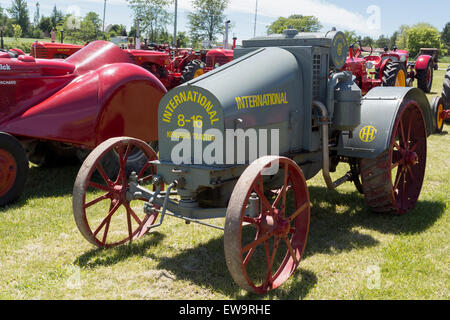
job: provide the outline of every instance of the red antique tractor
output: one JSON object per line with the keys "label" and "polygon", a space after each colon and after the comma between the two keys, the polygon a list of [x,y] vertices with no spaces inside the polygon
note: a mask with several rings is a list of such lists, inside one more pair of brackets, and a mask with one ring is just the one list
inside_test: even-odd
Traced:
{"label": "red antique tractor", "polygon": [[[433,57],[426,55],[420,55],[416,62],[408,62],[409,56],[409,52],[404,50],[399,50],[394,47],[392,51],[387,48],[383,50],[375,50],[371,47],[362,47],[360,40],[350,46],[349,53],[344,66],[342,70],[351,71],[356,78],[355,81],[362,90],[363,95],[373,88],[379,86],[401,86],[399,87],[411,86],[416,78],[418,79],[418,87],[425,92],[429,93],[431,89],[433,78]],[[363,55],[363,52],[368,54]]]}
{"label": "red antique tractor", "polygon": [[70,56],[85,46],[81,45],[78,45],[62,43],[46,42],[39,42],[37,41],[32,44],[31,49],[31,56],[36,58],[49,59],[64,59]]}
{"label": "red antique tractor", "polygon": [[439,133],[443,131],[444,123],[450,121],[450,65],[446,72],[443,85],[442,96],[440,97],[435,97],[432,102],[431,106],[434,118],[433,120],[436,131]]}
{"label": "red antique tractor", "polygon": [[[156,116],[160,100],[167,91],[163,84],[151,73],[135,65],[129,54],[113,44],[103,41],[95,41],[63,61],[43,59],[37,59],[31,56],[23,55],[16,57],[10,52],[0,52],[0,86],[1,90],[0,103],[0,205],[5,205],[17,199],[23,191],[28,172],[28,161],[40,165],[56,162],[65,157],[76,156],[83,158],[95,147],[109,138],[124,135],[139,138],[149,143],[157,140],[157,125]],[[140,154],[129,151],[134,161],[139,162]]]}

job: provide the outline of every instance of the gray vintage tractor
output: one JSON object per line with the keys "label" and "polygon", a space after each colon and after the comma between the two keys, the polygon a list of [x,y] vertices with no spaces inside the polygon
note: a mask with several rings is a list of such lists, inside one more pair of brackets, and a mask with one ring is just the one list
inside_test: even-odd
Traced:
{"label": "gray vintage tractor", "polygon": [[[334,30],[326,33],[299,33],[295,30],[286,30],[283,34],[244,41],[242,48],[234,50],[235,60],[226,65],[174,89],[164,96],[159,107],[159,157],[145,142],[125,137],[108,140],[91,153],[80,170],[74,186],[73,207],[76,224],[84,237],[97,247],[111,247],[135,240],[162,224],[166,215],[224,230],[224,244],[226,263],[233,279],[241,287],[252,292],[263,293],[278,287],[290,277],[299,265],[307,241],[310,218],[310,201],[306,181],[322,171],[327,187],[333,189],[346,182],[353,181],[362,190],[368,206],[374,211],[404,214],[414,208],[419,197],[425,173],[427,139],[432,127],[429,101],[420,89],[405,87],[376,87],[362,98],[360,90],[353,80],[351,72],[339,72],[345,62],[348,46],[343,33]],[[148,158],[138,173],[127,166],[128,157],[139,150]],[[101,161],[110,154],[114,154],[121,169],[112,175],[105,172]],[[349,172],[334,182],[330,175],[341,161],[350,164]],[[224,228],[208,220],[225,217]]]}

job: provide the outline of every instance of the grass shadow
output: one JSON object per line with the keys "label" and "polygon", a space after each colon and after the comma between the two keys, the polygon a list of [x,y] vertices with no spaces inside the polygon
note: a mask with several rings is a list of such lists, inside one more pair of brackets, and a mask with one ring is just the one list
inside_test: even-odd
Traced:
{"label": "grass shadow", "polygon": [[75,265],[86,268],[94,268],[98,266],[110,266],[118,263],[132,257],[138,256],[145,257],[147,256],[147,252],[151,247],[156,247],[166,236],[158,232],[153,232],[143,238],[142,240],[133,242],[129,244],[109,249],[96,248],[85,253],[78,257],[73,263]]}
{"label": "grass shadow", "polygon": [[12,209],[20,208],[26,205],[28,201],[32,199],[51,198],[66,196],[72,194],[73,190],[73,186],[78,172],[80,168],[80,164],[74,164],[53,168],[40,168],[34,166],[30,167],[28,176],[23,193],[17,201],[4,207],[0,207],[0,213]]}
{"label": "grass shadow", "polygon": [[[415,209],[403,216],[397,216],[390,214],[380,214],[372,213],[366,205],[363,197],[356,192],[350,193],[340,193],[336,191],[329,191],[323,187],[310,186],[309,190],[311,202],[311,219],[308,243],[303,257],[311,256],[317,253],[335,255],[344,252],[378,245],[379,241],[370,235],[359,232],[360,228],[379,232],[385,234],[416,234],[424,231],[431,227],[445,212],[445,206],[442,202],[424,201],[419,201]],[[157,268],[167,270],[174,274],[177,279],[188,281],[200,286],[222,294],[233,299],[303,299],[317,282],[317,277],[313,272],[299,268],[290,280],[290,284],[261,296],[249,293],[242,293],[231,277],[225,262],[223,236],[212,239],[202,245],[162,256],[154,253],[149,249],[156,246],[164,239],[164,235],[154,231],[143,239],[130,245],[107,250],[95,249],[84,254],[76,259],[75,264],[83,267],[94,268],[98,266],[111,266],[132,256],[148,257],[158,262]]]}

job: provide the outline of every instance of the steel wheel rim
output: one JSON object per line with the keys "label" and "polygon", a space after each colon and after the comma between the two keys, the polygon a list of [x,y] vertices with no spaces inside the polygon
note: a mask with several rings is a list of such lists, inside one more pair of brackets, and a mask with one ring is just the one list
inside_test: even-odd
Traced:
{"label": "steel wheel rim", "polygon": [[[77,225],[80,231],[87,240],[97,246],[106,248],[118,246],[137,239],[148,233],[148,226],[154,224],[158,215],[158,211],[151,215],[146,215],[141,219],[131,204],[126,198],[126,194],[129,184],[125,171],[127,157],[130,153],[133,147],[140,149],[147,157],[148,161],[137,174],[139,179],[146,181],[151,181],[155,172],[153,167],[149,162],[157,159],[156,153],[142,141],[131,139],[112,139],[99,146],[96,154],[92,153],[86,160],[77,178],[74,189],[74,212]],[[120,209],[124,210],[126,217],[125,226],[126,230],[122,230],[126,236],[121,239],[108,242],[108,238],[112,233],[111,229],[112,220]],[[102,166],[101,161],[109,152],[117,152],[120,160],[120,168],[116,179],[110,179]],[[88,209],[94,209],[96,205],[104,201],[110,201],[109,210],[104,218],[100,218],[101,222],[95,224],[89,221],[89,216]],[[101,191],[102,195],[90,200],[85,199],[89,188]],[[94,172],[100,175],[101,184],[95,181]],[[134,201],[147,201],[144,199],[135,199]],[[149,169],[153,174],[147,174]],[[85,168],[86,163],[91,164]]]}
{"label": "steel wheel rim", "polygon": [[[273,201],[268,200],[263,191],[261,171],[255,175],[249,185],[247,192],[243,193],[244,201],[240,203],[239,218],[239,226],[235,235],[236,242],[232,252],[226,250],[227,264],[234,280],[243,288],[261,294],[280,286],[292,275],[299,265],[306,243],[309,229],[310,209],[309,196],[305,180],[301,171],[292,160],[285,158],[280,158],[280,168],[284,169],[284,181]],[[247,269],[258,247],[263,248],[265,254],[266,274],[260,279],[262,283],[258,285]],[[248,199],[252,193],[256,193],[260,199],[260,208],[266,210],[260,210],[259,216],[255,218],[245,217],[245,211],[248,203]],[[249,243],[243,245],[242,232],[244,224],[249,225],[256,229],[256,237]],[[287,193],[291,191],[294,195],[294,209],[287,212],[286,207]],[[285,254],[281,251],[281,257],[275,261],[280,243],[284,243],[286,250]],[[272,238],[273,245],[268,244]],[[236,187],[235,191],[242,192]]]}
{"label": "steel wheel rim", "polygon": [[14,158],[8,151],[0,149],[0,197],[4,196],[13,186],[17,176],[17,166],[16,162]]}
{"label": "steel wheel rim", "polygon": [[426,140],[427,136],[421,108],[414,102],[408,103],[399,116],[395,124],[391,141],[390,155],[389,159],[391,165],[390,178],[393,186],[392,190],[398,213],[403,214],[415,207],[422,187],[425,172],[426,162]]}

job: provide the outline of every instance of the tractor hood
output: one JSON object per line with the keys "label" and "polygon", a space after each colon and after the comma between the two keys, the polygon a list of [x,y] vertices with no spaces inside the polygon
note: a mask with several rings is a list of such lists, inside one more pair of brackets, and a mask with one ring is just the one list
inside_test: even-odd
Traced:
{"label": "tractor hood", "polygon": [[0,79],[9,78],[21,78],[29,76],[59,76],[72,74],[75,68],[75,66],[69,63],[63,61],[43,59],[36,59],[31,56],[22,55],[17,58],[11,58],[4,56],[0,58]]}
{"label": "tractor hood", "polygon": [[109,64],[118,63],[134,63],[133,59],[125,52],[121,48],[110,42],[102,41],[94,41],[75,53],[65,60],[65,62],[75,65],[75,72],[77,75],[81,75]]}
{"label": "tractor hood", "polygon": [[[178,137],[174,131],[178,129],[187,130],[193,140],[202,141],[204,148],[214,140],[206,130],[215,129],[223,133],[228,129],[268,129],[275,128],[280,130],[279,135],[284,136],[288,134],[290,114],[302,103],[302,74],[297,60],[293,54],[283,49],[274,47],[259,49],[240,58],[226,65],[172,90],[162,99],[159,108],[159,131],[160,161],[171,161],[171,152],[178,141],[172,141],[172,137]],[[280,145],[280,153],[289,152],[290,146],[287,138]],[[200,128],[202,133],[197,132]]]}

